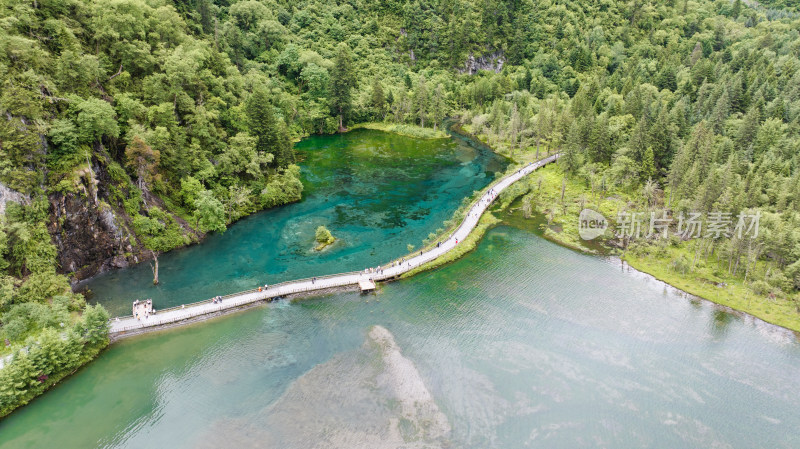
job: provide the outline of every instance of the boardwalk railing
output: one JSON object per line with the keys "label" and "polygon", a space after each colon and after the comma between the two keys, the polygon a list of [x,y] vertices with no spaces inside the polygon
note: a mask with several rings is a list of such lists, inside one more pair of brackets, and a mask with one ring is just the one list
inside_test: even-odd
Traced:
{"label": "boardwalk railing", "polygon": [[[446,241],[452,239],[455,233],[463,226],[470,214],[482,199],[485,193],[490,191],[506,180],[518,173],[515,172],[494,180],[488,185],[479,191],[479,194],[469,203],[469,207],[465,209],[464,218],[457,224],[453,224],[439,236],[421,249],[424,251],[432,248],[437,242]],[[557,152],[532,164],[533,168],[531,172],[558,159],[561,154]],[[405,256],[394,259],[396,261],[413,257],[416,252],[412,252]],[[530,166],[524,166],[518,170],[528,169]],[[441,238],[446,234],[447,238]]]}
{"label": "boardwalk railing", "polygon": [[[277,298],[297,293],[312,291],[321,289],[314,284],[310,287],[297,287],[283,290],[279,288],[302,282],[311,282],[312,277],[298,280],[288,281],[272,285],[266,290],[259,291],[255,289],[227,295],[221,297],[223,301],[216,304],[213,303],[213,298],[184,305],[159,310],[146,321],[136,324],[113,329],[112,333],[123,332],[130,330],[156,326],[184,320],[260,301]],[[159,320],[159,318],[168,312],[180,310],[184,312],[180,319]],[[322,289],[333,288],[354,284],[350,279],[336,283],[326,284]],[[333,277],[364,274],[363,272],[352,272],[348,273],[338,274],[317,277],[315,280],[328,279]],[[213,304],[216,306],[211,308],[201,308],[196,306]],[[132,319],[132,316],[118,317],[120,319]],[[262,293],[254,297],[246,296],[257,293]]]}
{"label": "boardwalk railing", "polygon": [[[269,293],[275,289],[294,284],[305,282],[311,282],[313,278],[304,278],[282,282],[270,285],[266,290],[262,287],[260,292],[258,287],[250,290],[242,291],[225,295],[217,296],[223,300],[234,298],[250,294],[261,293]],[[163,309],[157,309],[155,315],[159,315],[170,311],[183,310],[203,304],[213,304],[214,297],[207,299],[190,303]],[[358,270],[353,272],[349,272],[325,275],[315,277],[316,280],[328,279],[342,276],[364,274]],[[318,288],[312,289],[297,289],[297,291],[291,291],[288,293],[281,292],[280,294],[262,295],[261,300],[269,298],[274,298],[303,291],[310,291]],[[133,315],[127,315],[114,318],[124,319],[133,318]]]}
{"label": "boardwalk railing", "polygon": [[[451,231],[441,247],[431,245],[416,256],[412,253],[407,256],[408,260],[402,263],[397,263],[398,258],[376,271],[355,271],[287,281],[275,284],[261,290],[257,288],[241,292],[221,296],[221,301],[214,303],[213,298],[164,309],[158,309],[156,313],[143,320],[132,315],[113,318],[110,320],[111,334],[123,333],[131,330],[148,328],[181,321],[260,301],[268,300],[294,294],[353,285],[357,285],[359,280],[369,279],[379,281],[393,278],[435,259],[452,250],[454,237],[462,230],[468,231],[462,238],[471,233],[483,213],[495,199],[485,193],[497,188],[495,197],[507,187],[528,174],[543,166],[556,160],[561,155],[557,153],[537,162],[521,168],[517,171],[492,182],[471,202],[459,224]],[[477,207],[482,214],[474,216]],[[486,199],[485,205],[480,203]]]}

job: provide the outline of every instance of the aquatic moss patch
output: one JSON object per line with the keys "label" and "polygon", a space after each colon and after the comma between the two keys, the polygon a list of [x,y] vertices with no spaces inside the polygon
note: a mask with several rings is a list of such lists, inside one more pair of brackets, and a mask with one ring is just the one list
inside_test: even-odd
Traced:
{"label": "aquatic moss patch", "polygon": [[316,228],[315,237],[317,244],[315,248],[316,251],[320,251],[334,243],[337,240],[325,226],[320,225]]}
{"label": "aquatic moss patch", "polygon": [[416,125],[406,124],[395,124],[379,122],[369,122],[353,125],[349,130],[362,129],[368,129],[384,131],[410,137],[425,139],[434,139],[447,138],[449,137],[447,133],[441,129],[424,128]]}

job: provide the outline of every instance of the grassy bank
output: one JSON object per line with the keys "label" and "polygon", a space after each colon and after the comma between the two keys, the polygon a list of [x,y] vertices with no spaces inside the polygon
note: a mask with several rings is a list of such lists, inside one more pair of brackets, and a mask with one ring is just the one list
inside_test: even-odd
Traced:
{"label": "grassy bank", "polygon": [[[531,175],[528,179],[530,190],[523,198],[522,207],[513,213],[521,215],[527,201],[531,209],[544,214],[545,222],[541,224],[543,235],[550,240],[576,250],[593,253],[617,254],[634,268],[649,274],[677,288],[702,298],[749,314],[770,323],[800,332],[800,302],[795,295],[777,293],[771,298],[768,291],[760,293],[754,290],[754,284],[767,277],[771,267],[764,260],[753,264],[746,284],[743,269],[735,275],[730,272],[727,259],[721,255],[722,250],[719,244],[711,249],[697,249],[710,242],[696,240],[682,241],[677,238],[636,242],[623,251],[612,246],[609,239],[617,214],[622,210],[646,210],[645,200],[634,193],[622,191],[609,191],[602,195],[575,177],[566,178],[558,166],[550,165]],[[578,233],[578,215],[584,207],[601,212],[611,223],[611,227],[602,238],[591,242],[582,241]]]}
{"label": "grassy bank", "polygon": [[690,248],[682,247],[667,248],[660,256],[650,251],[642,253],[630,251],[625,254],[624,259],[631,267],[649,274],[662,281],[691,294],[751,315],[770,323],[800,332],[800,307],[795,299],[785,297],[772,299],[755,294],[749,286],[745,285],[743,279],[731,276],[721,276],[713,264],[704,264],[690,273],[684,274],[673,268],[673,261],[681,257],[692,256]]}
{"label": "grassy bank", "polygon": [[523,209],[528,202],[532,211],[538,211],[544,215],[548,225],[544,226],[543,235],[547,238],[570,247],[593,253],[597,252],[597,245],[589,246],[578,235],[578,216],[583,208],[590,208],[599,212],[610,219],[616,216],[618,212],[631,202],[620,192],[613,192],[602,195],[574,178],[565,177],[557,165],[550,165],[532,174],[526,181],[531,189],[523,198]]}
{"label": "grassy bank", "polygon": [[459,242],[454,249],[434,260],[419,266],[403,274],[400,279],[407,278],[428,270],[436,268],[454,261],[460,258],[477,247],[477,245],[488,230],[502,221],[496,217],[490,212],[486,211],[481,217],[477,225],[463,242]]}
{"label": "grassy bank", "polygon": [[424,128],[416,125],[406,124],[396,124],[380,122],[368,122],[354,125],[349,128],[349,130],[362,129],[370,129],[393,133],[409,137],[425,139],[432,139],[449,138],[448,134],[442,129],[435,130],[431,128]]}

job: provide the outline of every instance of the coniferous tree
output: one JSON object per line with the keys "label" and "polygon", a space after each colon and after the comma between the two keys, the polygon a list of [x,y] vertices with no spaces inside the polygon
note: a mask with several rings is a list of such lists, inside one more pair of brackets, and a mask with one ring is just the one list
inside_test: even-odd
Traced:
{"label": "coniferous tree", "polygon": [[433,122],[434,129],[436,129],[441,122],[446,113],[445,108],[445,94],[444,87],[440,82],[434,90],[431,100],[430,108]]}
{"label": "coniferous tree", "polygon": [[420,76],[413,96],[414,111],[419,119],[420,126],[425,127],[425,120],[428,114],[429,104],[429,96],[427,84],[424,76]]}
{"label": "coniferous tree", "polygon": [[350,113],[352,106],[352,91],[355,87],[357,82],[355,69],[353,65],[349,47],[345,44],[340,44],[337,51],[333,67],[331,71],[331,77],[330,100],[331,108],[338,117],[338,124],[340,132],[344,130],[344,124],[346,119]]}
{"label": "coniferous tree", "polygon": [[740,16],[742,8],[742,1],[740,0],[735,0],[734,3],[733,7],[731,11],[731,16],[735,18],[737,18]]}
{"label": "coniferous tree", "polygon": [[381,120],[385,119],[386,101],[384,91],[379,79],[377,77],[373,79],[371,98],[371,104],[374,111],[375,117]]}
{"label": "coniferous tree", "polygon": [[288,137],[285,124],[275,116],[274,108],[270,101],[265,87],[256,87],[245,104],[245,109],[249,123],[249,130],[251,134],[257,137],[256,148],[257,152],[273,154],[274,158],[274,164],[279,167],[284,167],[294,162],[294,151]]}

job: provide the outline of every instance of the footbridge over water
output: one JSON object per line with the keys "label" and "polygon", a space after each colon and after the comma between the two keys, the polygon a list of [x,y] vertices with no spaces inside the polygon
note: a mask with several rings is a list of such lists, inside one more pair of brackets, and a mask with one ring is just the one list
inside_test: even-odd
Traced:
{"label": "footbridge over water", "polygon": [[294,295],[321,293],[339,288],[361,288],[365,285],[393,279],[419,266],[437,259],[455,248],[458,243],[464,241],[477,225],[481,216],[501,192],[522,178],[536,170],[558,159],[561,154],[557,153],[525,167],[496,181],[485,189],[483,194],[473,202],[464,219],[448,238],[432,248],[380,267],[378,270],[343,273],[289,281],[248,291],[222,296],[220,301],[211,299],[167,309],[160,310],[146,318],[130,316],[112,318],[110,324],[110,333],[112,340],[116,339],[202,319],[261,302]]}

